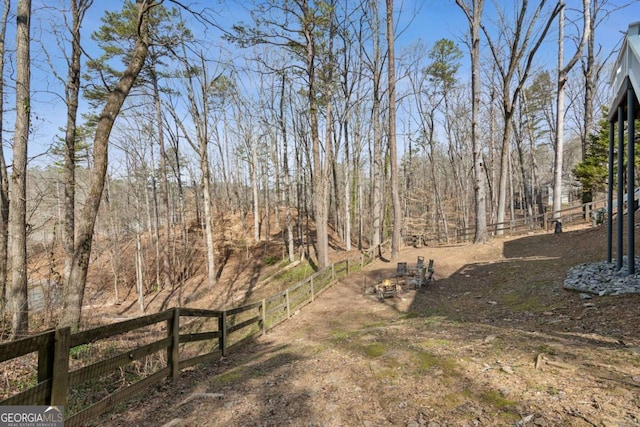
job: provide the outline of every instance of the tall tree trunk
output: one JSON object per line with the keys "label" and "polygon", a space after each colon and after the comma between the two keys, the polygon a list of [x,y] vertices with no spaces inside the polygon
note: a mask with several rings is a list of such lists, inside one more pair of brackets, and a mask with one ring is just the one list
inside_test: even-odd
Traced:
{"label": "tall tree trunk", "polygon": [[583,31],[581,41],[574,55],[568,63],[564,66],[564,1],[560,0],[560,4],[558,46],[558,84],[556,106],[556,118],[557,122],[556,129],[555,154],[553,168],[554,173],[553,194],[553,218],[557,220],[560,216],[560,211],[562,207],[562,188],[563,160],[564,142],[565,88],[569,72],[577,62],[589,37],[591,26],[591,13],[590,0],[583,0]]}
{"label": "tall tree trunk", "polygon": [[552,215],[555,220],[561,216],[560,211],[562,208],[562,181],[564,141],[564,113],[565,109],[564,104],[564,89],[567,77],[563,72],[564,62],[564,25],[565,11],[564,2],[562,1],[563,6],[560,13],[559,18],[558,49],[558,72],[556,106],[556,138],[554,151],[553,174],[554,172],[553,190]]}
{"label": "tall tree trunk", "polygon": [[[7,297],[7,276],[8,254],[8,232],[9,210],[9,181],[7,167],[4,152],[4,148],[0,145],[0,289],[0,319],[4,319]],[[4,111],[4,93],[5,41],[7,24],[10,7],[10,0],[4,0],[4,9],[0,23],[0,138],[4,135],[3,123]]]}
{"label": "tall tree trunk", "polygon": [[157,133],[160,154],[161,202],[163,208],[164,220],[164,226],[161,249],[162,266],[161,281],[160,287],[170,284],[173,290],[173,286],[171,276],[171,269],[169,259],[171,236],[171,218],[169,200],[169,190],[167,164],[167,155],[165,147],[163,119],[158,79],[154,64],[151,74],[153,89],[153,93],[156,118]]}
{"label": "tall tree trunk", "polygon": [[[321,227],[316,224],[317,232],[317,241],[318,249],[319,269],[322,270],[330,264],[328,253],[329,245],[328,246],[329,238],[328,230],[330,179],[332,167],[334,162],[332,136],[333,135],[332,116],[332,104],[329,100],[326,107],[325,147],[325,156],[323,168],[320,172],[322,176],[320,179],[321,183],[320,193],[316,195],[323,201],[322,205],[323,211],[321,217],[322,218]],[[331,85],[327,85],[328,88],[326,93],[327,99],[331,100],[332,94]],[[316,199],[316,210],[319,204]]]}
{"label": "tall tree trunk", "polygon": [[[335,166],[334,149],[333,97],[333,92],[335,64],[334,53],[333,49],[336,29],[334,11],[335,4],[331,2],[331,6],[329,14],[329,31],[327,48],[327,58],[323,74],[326,79],[324,83],[326,103],[325,149],[324,157],[325,159],[324,165],[321,171],[322,176],[321,180],[322,186],[321,192],[323,201],[323,224],[322,239],[318,235],[318,247],[323,246],[318,253],[323,256],[323,260],[319,265],[319,269],[324,269],[330,264],[329,255],[329,240],[328,225],[330,201],[330,188],[332,172]],[[337,192],[335,195],[337,200]]]}
{"label": "tall tree trunk", "polygon": [[[524,133],[519,131],[515,138],[518,158],[518,165],[520,174],[522,191],[521,192],[521,196],[526,214],[528,218],[531,218],[533,214],[533,205],[531,201],[531,196],[527,182],[527,177],[524,144]],[[523,101],[524,103],[524,96]]]}
{"label": "tall tree trunk", "polygon": [[586,153],[590,135],[593,131],[594,125],[594,105],[593,103],[596,86],[596,79],[599,74],[599,70],[596,70],[595,59],[595,29],[596,17],[599,9],[598,4],[598,0],[593,0],[592,14],[590,24],[589,37],[587,41],[587,52],[584,64],[583,72],[585,81],[584,104],[584,128],[582,132],[582,153],[581,158],[583,162],[586,157]]}
{"label": "tall tree trunk", "polygon": [[109,213],[109,220],[111,228],[110,235],[111,263],[114,285],[114,301],[117,306],[120,303],[119,298],[119,285],[121,262],[120,263],[121,251],[119,237],[120,234],[118,216],[114,209],[112,201],[113,199],[113,194],[111,194],[110,181],[107,176],[106,189],[107,210]]}
{"label": "tall tree trunk", "polygon": [[371,244],[374,248],[382,242],[383,182],[383,174],[384,168],[382,144],[382,135],[380,123],[380,110],[381,58],[379,34],[378,1],[372,0],[369,5],[372,17],[371,27],[373,43],[373,63],[371,64],[373,75],[373,89],[372,112],[371,119],[373,122],[373,158],[371,164],[371,174],[373,182],[372,199],[372,239]]}
{"label": "tall tree trunk", "polygon": [[284,200],[286,220],[285,218],[286,228],[286,243],[289,262],[295,261],[295,254],[293,228],[293,220],[291,210],[291,183],[289,167],[287,129],[285,122],[284,115],[286,77],[284,71],[282,74],[278,117],[283,143],[282,151],[283,169]]}
{"label": "tall tree trunk", "polygon": [[470,31],[472,80],[471,84],[472,88],[472,111],[471,134],[472,145],[475,203],[475,232],[474,243],[482,243],[486,242],[488,238],[486,214],[486,201],[484,175],[485,172],[482,157],[482,149],[478,132],[478,124],[480,109],[480,98],[481,94],[480,77],[480,39],[479,35],[484,3],[484,0],[473,0],[472,6],[468,6],[463,0],[456,0],[457,5],[461,8],[467,17]]}
{"label": "tall tree trunk", "polygon": [[393,211],[392,252],[391,256],[392,260],[397,259],[399,255],[401,242],[402,212],[400,200],[398,180],[398,165],[396,139],[396,107],[395,84],[395,47],[393,21],[393,0],[386,0],[387,15],[386,18],[388,53],[388,80],[389,102],[389,144],[391,177],[390,182],[392,198]]}
{"label": "tall tree trunk", "polygon": [[[340,77],[341,94],[344,102],[344,111],[341,116],[341,124],[342,136],[344,140],[344,174],[342,183],[344,188],[343,209],[343,238],[346,251],[352,251],[352,219],[351,214],[352,214],[354,187],[352,183],[350,152],[351,148],[350,132],[358,132],[351,124],[351,118],[354,114],[352,111],[352,96],[354,83],[351,83],[350,64],[351,40],[347,38],[347,33],[343,32],[338,34],[342,42],[343,50]],[[355,79],[354,82],[360,82],[362,79]],[[354,171],[354,176],[357,175]]]}
{"label": "tall tree trunk", "polygon": [[[228,138],[229,138],[227,130],[229,127],[227,121],[228,119],[225,113],[223,115],[222,122],[225,130],[223,135],[224,141],[219,137],[213,139],[214,144],[217,149],[220,160],[220,172],[222,176],[222,180],[226,183],[233,182],[233,177],[227,172],[230,170],[229,161],[229,156],[225,153],[225,149],[228,150],[232,145]],[[231,189],[229,184],[225,186],[225,196],[228,209],[235,209],[235,205],[232,201]]]}
{"label": "tall tree trunk", "polygon": [[[182,182],[182,177],[179,145],[178,130],[170,134],[169,142],[175,157],[173,159],[175,166],[173,170],[174,177],[176,181],[178,189],[179,219],[181,231],[181,240],[182,250],[180,254],[181,257],[178,261],[178,256],[174,256],[178,267],[177,270],[179,273],[177,277],[178,295],[178,305],[182,307],[182,292],[185,279],[191,275],[189,255],[189,237],[187,227],[187,223],[184,190]],[[176,284],[172,280],[172,289]],[[196,196],[195,201],[199,200]]]}
{"label": "tall tree trunk", "polygon": [[486,214],[486,194],[484,176],[485,172],[482,155],[482,149],[478,132],[478,122],[480,114],[480,100],[481,94],[480,71],[480,40],[479,33],[484,4],[484,0],[474,0],[473,11],[473,15],[470,20],[471,36],[472,89],[472,117],[471,132],[473,159],[474,187],[475,199],[475,230],[474,243],[483,243],[487,241],[488,237]]}
{"label": "tall tree trunk", "polygon": [[200,167],[202,178],[203,198],[205,233],[207,252],[207,261],[208,283],[211,288],[216,284],[215,257],[214,250],[213,225],[212,202],[212,194],[209,161],[207,146],[207,140],[203,137],[199,137],[198,143],[200,158]]}
{"label": "tall tree trunk", "polygon": [[263,185],[265,198],[265,220],[264,231],[265,241],[268,242],[270,241],[271,227],[271,200],[269,188],[269,179],[268,174],[265,169],[269,166],[266,160],[261,166],[262,172]]}
{"label": "tall tree trunk", "polygon": [[[445,98],[445,123],[449,144],[448,155],[454,181],[454,197],[456,201],[456,209],[460,214],[457,223],[460,228],[468,228],[468,200],[465,182],[467,181],[465,177],[463,159],[461,152],[457,147],[456,140],[457,138],[453,128],[454,121],[450,105],[447,98]],[[447,230],[447,244],[449,241],[449,235]]]}
{"label": "tall tree trunk", "polygon": [[75,176],[77,149],[76,145],[77,139],[77,118],[79,99],[81,72],[81,57],[82,53],[81,40],[81,27],[85,13],[94,0],[71,0],[72,25],[70,29],[71,33],[71,55],[69,63],[68,76],[65,88],[65,98],[67,109],[67,120],[65,132],[63,177],[64,183],[64,221],[62,229],[62,244],[64,252],[64,262],[63,281],[66,282],[70,274],[73,258],[75,243],[75,186],[76,180]]}
{"label": "tall tree trunk", "polygon": [[[333,227],[336,231],[340,240],[344,242],[343,216],[342,204],[344,200],[341,196],[341,185],[337,163],[335,158],[331,161],[329,176],[330,188],[328,188],[329,208],[329,218],[333,218]],[[338,125],[337,129],[335,123],[331,123],[332,147],[332,153],[337,156],[340,148],[338,140],[341,133]],[[333,113],[334,107],[333,102],[330,107],[333,121],[336,114]],[[330,89],[331,93],[334,89]]]}
{"label": "tall tree trunk", "polygon": [[[279,145],[277,142],[277,132],[271,131],[270,135],[272,139],[269,150],[270,154],[270,159],[273,165],[274,189],[274,201],[273,205],[274,221],[274,226],[277,231],[281,231],[280,217],[281,215],[281,207],[280,209],[282,198],[281,196],[282,192],[281,183],[282,175],[280,170],[279,151]],[[268,189],[268,179],[269,175],[266,171],[264,174],[265,178],[265,188]],[[268,202],[270,201],[269,194],[267,191]],[[267,239],[269,239],[269,234],[267,234]],[[269,222],[267,226],[270,226]]]}
{"label": "tall tree trunk", "polygon": [[346,251],[351,251],[352,247],[351,234],[351,193],[352,185],[351,187],[350,160],[349,152],[350,148],[349,143],[349,121],[345,119],[344,126],[345,156],[344,195],[344,231],[345,247]]}
{"label": "tall tree trunk", "polygon": [[511,132],[511,123],[513,116],[513,109],[510,103],[507,100],[510,95],[506,92],[507,98],[503,98],[504,106],[504,116],[505,124],[503,128],[503,132],[500,155],[500,170],[498,190],[497,219],[496,217],[497,226],[496,233],[498,235],[502,235],[504,226],[507,195],[508,186],[507,181],[509,174],[509,166],[508,166],[510,154]]}
{"label": "tall tree trunk", "polygon": [[[539,1],[531,17],[527,17],[528,0],[523,0],[513,22],[513,28],[504,26],[501,34],[508,34],[505,41],[507,52],[506,61],[503,65],[504,47],[496,45],[488,34],[484,25],[482,29],[487,35],[487,41],[496,66],[500,74],[502,90],[503,132],[500,160],[500,176],[498,190],[497,221],[498,225],[497,234],[503,234],[502,225],[505,220],[505,214],[507,203],[507,195],[509,191],[508,182],[512,125],[515,105],[526,81],[535,56],[559,10],[555,7],[540,31],[536,31],[536,23],[543,9],[546,0]],[[532,40],[534,33],[536,38]]]}
{"label": "tall tree trunk", "polygon": [[144,272],[143,257],[140,231],[137,231],[135,241],[135,255],[136,253],[135,261],[136,281],[137,301],[140,314],[144,314],[145,310],[144,309]]}
{"label": "tall tree trunk", "polygon": [[149,199],[149,192],[145,190],[145,198],[148,206],[149,224],[149,235],[153,244],[155,252],[155,259],[156,287],[160,289],[163,285],[161,278],[161,269],[160,228],[157,182],[156,173],[156,164],[155,160],[152,133],[149,133],[150,147],[149,147],[151,170],[147,173],[150,178],[151,196],[151,202]]}
{"label": "tall tree trunk", "polygon": [[81,313],[95,223],[102,196],[108,162],[108,144],[111,131],[122,106],[128,94],[144,64],[148,51],[148,18],[149,9],[155,4],[150,0],[136,0],[139,20],[138,33],[135,46],[129,64],[117,84],[115,89],[109,94],[104,107],[98,119],[94,140],[93,153],[93,171],[91,175],[87,196],[87,201],[81,212],[77,229],[77,243],[74,251],[73,262],[69,276],[66,281],[64,304],[60,325],[78,329],[80,325]]}
{"label": "tall tree trunk", "polygon": [[[210,83],[203,55],[201,52],[199,58],[201,65],[202,80],[200,90],[200,97],[203,101],[201,112],[196,101],[193,75],[189,71],[190,65],[185,63],[187,67],[187,82],[186,86],[190,112],[196,131],[197,142],[192,141],[184,124],[174,114],[174,118],[183,132],[185,137],[189,143],[198,154],[201,179],[203,210],[204,218],[198,218],[198,222],[203,222],[207,256],[207,264],[208,284],[210,288],[216,285],[215,254],[213,231],[212,197],[211,180],[211,175],[208,152],[209,133],[208,129],[209,109],[207,101],[207,88]],[[184,52],[184,58],[188,58]]]}
{"label": "tall tree trunk", "polygon": [[513,178],[514,173],[513,166],[513,156],[509,153],[508,160],[508,171],[509,181],[508,185],[509,191],[509,207],[510,217],[509,224],[513,224],[515,216],[514,201],[515,201],[514,194],[514,182]]}
{"label": "tall tree trunk", "polygon": [[[495,159],[496,155],[496,130],[497,126],[496,121],[497,110],[496,106],[497,90],[493,86],[490,90],[488,111],[489,117],[489,128],[488,145],[487,149],[489,153],[488,158],[485,158],[484,167],[487,173],[489,213],[489,220],[491,223],[495,222],[496,213],[496,196],[494,191],[495,183],[497,180],[497,163]],[[489,85],[493,85],[493,79],[491,84]]]}
{"label": "tall tree trunk", "polygon": [[[323,165],[323,157],[321,153],[321,149],[318,120],[318,107],[315,66],[316,56],[315,36],[312,22],[305,22],[303,29],[305,40],[307,85],[307,98],[309,105],[310,134],[311,138],[312,150],[313,188],[314,217],[316,228],[316,237],[318,269],[322,270],[329,264],[328,253],[328,203],[326,191],[326,178]],[[302,1],[305,16],[310,14],[308,1]],[[325,157],[324,162],[330,161]]]}
{"label": "tall tree trunk", "polygon": [[11,280],[10,299],[12,315],[12,329],[10,338],[14,339],[28,332],[28,298],[26,237],[27,232],[26,215],[26,193],[27,151],[30,126],[30,34],[31,0],[19,0],[17,7],[17,23],[16,46],[17,64],[16,87],[16,111],[13,153],[13,165],[11,177],[11,191],[9,217],[9,226],[11,265],[12,276]]}
{"label": "tall tree trunk", "polygon": [[260,242],[260,219],[259,196],[259,191],[258,166],[257,141],[252,141],[247,138],[246,142],[251,154],[251,159],[249,163],[251,178],[253,208],[254,228],[254,242]]}

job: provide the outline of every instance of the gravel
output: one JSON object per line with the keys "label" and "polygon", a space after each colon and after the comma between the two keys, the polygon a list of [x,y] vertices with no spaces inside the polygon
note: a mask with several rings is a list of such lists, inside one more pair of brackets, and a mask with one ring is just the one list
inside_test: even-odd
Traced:
{"label": "gravel", "polygon": [[629,274],[628,263],[628,257],[623,257],[623,264],[622,268],[618,270],[615,263],[610,263],[605,261],[594,263],[587,263],[578,265],[570,269],[564,282],[564,288],[591,294],[595,294],[600,296],[609,295],[616,295],[640,293],[640,257],[635,257],[636,274]]}

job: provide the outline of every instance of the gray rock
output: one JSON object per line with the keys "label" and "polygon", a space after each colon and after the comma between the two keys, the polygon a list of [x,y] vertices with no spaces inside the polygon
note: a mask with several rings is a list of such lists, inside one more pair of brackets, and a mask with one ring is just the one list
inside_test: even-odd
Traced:
{"label": "gray rock", "polygon": [[[640,293],[640,273],[630,275],[628,272],[628,261],[626,257],[623,260],[623,267],[619,270],[616,269],[616,264],[612,263],[602,262],[586,264],[581,264],[570,269],[568,272],[564,282],[564,288],[579,291],[581,299],[589,299],[585,295],[593,294],[601,296],[610,295],[620,295],[634,293]],[[640,267],[640,257],[635,257],[636,265],[636,272]]]}

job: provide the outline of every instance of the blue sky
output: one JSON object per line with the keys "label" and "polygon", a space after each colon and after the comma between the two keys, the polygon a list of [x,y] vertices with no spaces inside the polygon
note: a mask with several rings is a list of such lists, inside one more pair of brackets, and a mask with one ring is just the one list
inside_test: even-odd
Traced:
{"label": "blue sky", "polygon": [[[444,37],[457,41],[465,37],[468,27],[466,19],[462,12],[455,4],[455,0],[426,0],[422,1],[408,1],[413,7],[413,3],[421,4],[420,13],[412,29],[408,33],[406,38],[421,37],[430,45],[437,40]],[[614,49],[620,42],[630,23],[640,20],[640,1],[618,0],[609,0],[608,4],[611,9],[628,4],[625,8],[610,14],[607,18],[603,19],[596,30],[597,43],[602,45],[604,51]],[[555,68],[557,61],[556,47],[557,41],[557,24],[554,24],[544,47],[545,51],[540,57],[540,63],[544,63],[551,67]],[[496,7],[505,8],[516,3],[512,0],[485,0],[485,7],[483,19],[487,26],[492,27],[491,22],[496,18]],[[578,18],[582,5],[582,0],[566,0],[566,20]],[[574,51],[567,40],[565,50],[565,57],[572,55]],[[567,22],[565,32],[568,36],[572,26]]]}
{"label": "blue sky", "polygon": [[[404,30],[397,38],[397,52],[421,38],[429,49],[437,39],[448,38],[460,43],[467,59],[466,49],[462,44],[467,28],[466,18],[453,0],[394,0],[399,21],[395,29]],[[32,140],[30,155],[35,156],[51,144],[59,127],[64,125],[65,107],[61,99],[61,84],[53,77],[39,46],[34,46],[34,68],[32,72],[32,89],[34,93],[34,112]],[[597,42],[605,52],[617,48],[630,23],[640,20],[640,2],[630,2],[626,0],[609,0],[608,5],[613,8],[617,6],[630,3],[627,7],[610,15],[597,27]],[[53,17],[56,12],[43,10],[43,6],[67,4],[65,0],[34,0],[33,37],[42,40],[49,50],[51,58],[62,77],[66,77],[66,65],[55,45],[55,41],[49,34],[50,29],[62,21]],[[90,33],[100,25],[105,8],[119,9],[122,2],[111,0],[95,0],[93,6],[85,19],[83,29],[83,42],[88,52],[95,52],[95,46],[90,39]],[[225,26],[246,18],[246,2],[240,0],[217,2],[201,0],[193,3],[194,10],[205,6],[219,8],[221,21]],[[551,34],[535,64],[536,68],[555,69],[557,60],[556,51],[557,25],[554,24]],[[484,19],[489,27],[496,16],[496,8],[506,8],[514,4],[514,0],[486,0]],[[567,19],[575,18],[581,6],[581,0],[567,0]],[[565,57],[572,55],[574,50],[571,44],[567,41]],[[9,44],[13,43],[13,33],[11,28],[7,35]],[[13,107],[12,100],[6,99],[7,107]],[[567,33],[571,32],[571,26],[567,25]],[[384,11],[384,1],[379,6]]]}

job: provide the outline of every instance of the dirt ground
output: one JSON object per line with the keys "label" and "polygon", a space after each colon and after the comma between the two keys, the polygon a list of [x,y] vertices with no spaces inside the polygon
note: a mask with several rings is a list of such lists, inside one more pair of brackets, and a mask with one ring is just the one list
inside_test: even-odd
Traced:
{"label": "dirt ground", "polygon": [[578,264],[603,260],[606,256],[605,229],[601,227],[568,230],[561,234],[535,234],[514,238],[495,239],[483,245],[463,245],[403,249],[399,260],[414,264],[418,255],[434,260],[436,282],[425,289],[405,291],[397,297],[381,301],[364,291],[393,273],[396,264],[379,260],[362,272],[342,280],[281,325],[218,362],[184,370],[176,381],[167,381],[109,415],[95,421],[95,425],[108,426],[494,426],[640,426],[640,295],[582,298],[580,294],[561,288],[567,269]]}

